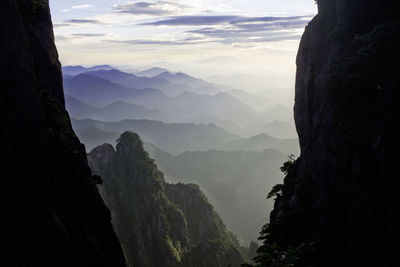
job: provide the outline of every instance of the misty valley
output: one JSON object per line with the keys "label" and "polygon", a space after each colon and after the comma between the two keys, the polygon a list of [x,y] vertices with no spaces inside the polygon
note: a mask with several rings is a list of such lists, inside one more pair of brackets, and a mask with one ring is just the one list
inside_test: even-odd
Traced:
{"label": "misty valley", "polygon": [[280,168],[290,155],[299,155],[299,148],[291,108],[273,100],[238,89],[201,80],[184,73],[174,73],[166,69],[155,67],[131,73],[106,64],[87,68],[80,66],[63,66],[64,89],[66,105],[75,133],[87,148],[89,165],[102,182],[99,189],[113,216],[113,223],[126,255],[130,266],[196,266],[203,260],[202,266],[239,266],[252,261],[258,247],[258,236],[272,208],[272,200],[266,200],[267,193],[284,178]]}
{"label": "misty valley", "polygon": [[397,267],[399,225],[398,206],[398,189],[400,142],[400,20],[397,1],[391,0],[236,0],[131,0],[0,0],[0,95],[2,146],[3,245],[4,257],[1,266],[23,267]]}

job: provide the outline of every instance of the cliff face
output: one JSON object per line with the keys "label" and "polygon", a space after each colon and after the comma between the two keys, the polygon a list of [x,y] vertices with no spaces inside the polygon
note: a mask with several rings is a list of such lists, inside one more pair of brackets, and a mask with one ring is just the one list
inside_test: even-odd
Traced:
{"label": "cliff face", "polygon": [[227,230],[223,222],[203,193],[200,189],[198,185],[192,184],[165,184],[165,191],[168,198],[181,209],[187,222],[190,243],[190,247],[187,253],[183,258],[180,266],[184,267],[197,266],[201,267],[216,266],[224,267],[227,266],[238,266],[246,261],[246,257],[239,248],[240,244],[235,236]]}
{"label": "cliff face", "polygon": [[245,261],[237,241],[227,230],[222,221],[204,195],[196,185],[172,185],[166,184],[163,175],[157,168],[154,162],[143,149],[143,144],[138,135],[130,132],[122,134],[115,150],[111,145],[105,144],[94,149],[88,156],[89,162],[93,171],[104,179],[104,183],[101,187],[101,192],[112,212],[113,222],[123,247],[130,266],[183,266],[187,267],[196,266],[238,266]]}
{"label": "cliff face", "polygon": [[274,242],[282,247],[297,246],[303,242],[315,242],[314,263],[318,266],[349,264],[353,266],[388,266],[394,255],[390,243],[396,230],[396,181],[398,176],[399,134],[400,111],[398,105],[400,98],[400,24],[394,1],[354,0],[318,0],[319,13],[307,27],[302,39],[297,59],[297,66],[295,118],[301,146],[301,155],[287,175],[281,195],[277,197],[269,228],[269,242]]}
{"label": "cliff face", "polygon": [[0,63],[1,113],[2,151],[4,156],[2,161],[4,194],[7,220],[10,224],[8,230],[12,235],[12,239],[7,245],[12,265],[25,266],[125,266],[123,254],[117,238],[112,228],[110,214],[99,194],[87,163],[85,149],[73,132],[64,104],[61,69],[54,40],[48,2],[44,0],[2,0],[0,6],[0,49],[2,53]]}

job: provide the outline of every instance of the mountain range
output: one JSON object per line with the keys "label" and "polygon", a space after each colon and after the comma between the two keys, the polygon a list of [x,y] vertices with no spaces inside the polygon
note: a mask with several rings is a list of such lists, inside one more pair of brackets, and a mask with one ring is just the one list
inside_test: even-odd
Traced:
{"label": "mountain range", "polygon": [[[244,132],[250,132],[254,135],[260,133],[250,130],[255,125],[269,123],[275,120],[285,121],[292,120],[292,113],[290,109],[267,98],[253,95],[245,91],[210,83],[180,72],[174,73],[162,68],[155,68],[132,74],[113,68],[107,64],[90,68],[85,68],[81,66],[65,66],[64,83],[65,93],[84,103],[100,108],[121,101],[151,109],[157,109],[166,115],[155,117],[147,116],[141,118],[161,120],[167,122],[215,123],[220,126],[217,122],[225,122],[224,125],[230,124],[239,126],[235,133],[240,134]],[[115,120],[139,118],[135,114],[130,114],[123,109]],[[78,113],[78,118],[96,118],[96,116],[84,117]],[[232,126],[228,129],[233,131]],[[96,115],[100,118],[104,116]]]}
{"label": "mountain range", "polygon": [[[230,121],[237,124],[250,123],[256,123],[258,116],[252,108],[235,97],[223,92],[212,95],[206,94],[197,94],[192,92],[186,91],[174,97],[168,96],[158,89],[147,88],[143,89],[129,88],[106,79],[101,78],[86,73],[64,80],[64,85],[65,93],[79,101],[98,108],[103,108],[116,102],[124,102],[137,105],[142,106],[148,109],[157,109],[165,114],[163,118],[173,118],[176,122],[183,121],[187,121],[196,116],[203,115],[223,120]],[[138,114],[130,113],[126,113],[126,109],[114,113],[121,115],[116,119],[129,119],[136,118]],[[85,114],[80,114],[75,111],[73,106],[67,106],[70,111],[75,113],[80,118],[93,118],[93,114],[88,117],[84,117]],[[97,117],[103,117],[100,113]]]}
{"label": "mountain range", "polygon": [[276,150],[269,149],[261,151],[233,151],[229,152],[212,150],[208,151],[185,152],[174,156],[155,147],[147,144],[146,148],[155,160],[159,168],[166,176],[168,182],[197,183],[213,204],[223,220],[232,231],[242,237],[247,244],[256,239],[267,216],[268,212],[272,210],[272,200],[266,200],[266,196],[273,186],[281,181],[283,176],[279,169],[288,158],[286,154]]}
{"label": "mountain range", "polygon": [[266,149],[274,149],[279,150],[287,155],[292,154],[299,155],[299,147],[297,139],[281,139],[270,136],[266,134],[262,134],[248,138],[243,138],[237,135],[231,133],[213,124],[175,123],[166,123],[158,121],[146,120],[124,120],[116,122],[106,122],[97,120],[87,119],[77,120],[72,118],[72,125],[77,135],[86,146],[87,150],[90,150],[96,146],[105,143],[115,144],[116,140],[121,133],[128,130],[134,131],[140,135],[144,142],[152,144],[164,151],[176,155],[188,151],[204,151],[216,149],[223,151],[262,151]]}
{"label": "mountain range", "polygon": [[230,133],[212,124],[204,125],[206,124],[180,123],[166,123],[158,121],[144,120],[125,120],[117,122],[106,122],[87,119],[81,120],[72,119],[72,124],[75,131],[78,136],[85,144],[87,149],[89,150],[98,145],[107,142],[113,144],[120,134],[128,130],[134,131],[139,134],[144,141],[155,145],[161,149],[172,154],[178,154],[187,151],[202,151],[211,149],[220,146],[222,143],[233,140],[240,139],[240,137]]}
{"label": "mountain range", "polygon": [[82,102],[74,97],[66,95],[65,98],[66,104],[68,107],[70,116],[76,119],[91,119],[105,121],[107,122],[112,121],[118,121],[129,118],[134,119],[144,119],[164,121],[171,121],[172,119],[168,117],[165,113],[157,109],[152,109],[122,101],[118,101],[101,108],[98,108]]}

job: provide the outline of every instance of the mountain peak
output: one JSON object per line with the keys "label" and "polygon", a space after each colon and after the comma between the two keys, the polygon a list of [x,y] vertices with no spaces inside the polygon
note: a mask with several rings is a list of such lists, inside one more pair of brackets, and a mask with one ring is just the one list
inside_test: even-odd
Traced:
{"label": "mountain peak", "polygon": [[98,65],[91,67],[86,68],[86,67],[79,65],[68,65],[63,67],[62,68],[63,74],[67,75],[71,75],[73,76],[86,72],[102,70],[109,70],[115,68],[109,65]]}
{"label": "mountain peak", "polygon": [[133,153],[134,151],[143,155],[145,155],[144,146],[138,134],[134,132],[130,131],[127,131],[123,133],[122,134],[118,140],[117,149],[117,153],[120,155],[125,155]]}
{"label": "mountain peak", "polygon": [[137,75],[142,76],[149,77],[153,77],[165,72],[168,72],[168,70],[164,68],[156,67],[152,67],[154,68],[147,69],[143,71],[136,73]]}

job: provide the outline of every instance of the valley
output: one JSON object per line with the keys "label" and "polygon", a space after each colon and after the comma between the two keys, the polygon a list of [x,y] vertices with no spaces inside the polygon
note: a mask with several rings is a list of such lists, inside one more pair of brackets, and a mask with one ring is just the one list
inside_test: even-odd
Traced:
{"label": "valley", "polygon": [[263,98],[244,91],[198,79],[182,72],[174,73],[162,68],[153,68],[134,73],[129,73],[109,65],[102,65],[89,68],[78,66],[64,66],[64,85],[66,96],[66,107],[72,118],[72,125],[76,134],[84,144],[88,153],[106,143],[116,148],[122,133],[130,131],[138,134],[144,143],[144,148],[154,160],[167,182],[174,184],[196,184],[204,193],[229,230],[233,232],[241,245],[248,248],[252,240],[256,241],[260,230],[272,207],[272,200],[266,200],[266,195],[273,186],[281,181],[283,176],[279,169],[291,154],[299,155],[299,146],[290,109],[267,98]]}

